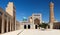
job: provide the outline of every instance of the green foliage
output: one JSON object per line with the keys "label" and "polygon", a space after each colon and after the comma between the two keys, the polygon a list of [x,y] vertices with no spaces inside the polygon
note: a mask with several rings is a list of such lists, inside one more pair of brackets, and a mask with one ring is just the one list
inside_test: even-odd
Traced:
{"label": "green foliage", "polygon": [[42,23],[41,25],[40,23],[38,27],[41,27],[46,29],[46,25],[47,26],[49,25],[46,23]]}
{"label": "green foliage", "polygon": [[47,28],[45,27],[49,25],[46,23],[42,23],[41,27],[43,28]]}

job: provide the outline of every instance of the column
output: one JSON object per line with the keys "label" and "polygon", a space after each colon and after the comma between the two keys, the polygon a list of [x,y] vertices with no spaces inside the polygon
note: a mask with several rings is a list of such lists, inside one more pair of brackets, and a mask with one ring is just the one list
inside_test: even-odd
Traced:
{"label": "column", "polygon": [[10,32],[11,30],[11,18],[10,20]]}
{"label": "column", "polygon": [[8,32],[8,16],[7,18],[7,23],[6,28],[6,32]]}
{"label": "column", "polygon": [[50,29],[53,29],[53,23],[50,23]]}
{"label": "column", "polygon": [[16,29],[16,19],[14,20],[15,22],[15,31]]}
{"label": "column", "polygon": [[1,33],[4,33],[4,12],[2,15],[2,22]]}
{"label": "column", "polygon": [[48,26],[46,26],[46,29],[48,29]]}
{"label": "column", "polygon": [[11,23],[12,29],[13,32],[13,19],[12,21],[12,25]]}

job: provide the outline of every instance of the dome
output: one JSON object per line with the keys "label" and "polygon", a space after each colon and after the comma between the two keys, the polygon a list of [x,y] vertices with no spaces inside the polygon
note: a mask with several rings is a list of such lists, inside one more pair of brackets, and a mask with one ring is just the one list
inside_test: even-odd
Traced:
{"label": "dome", "polygon": [[23,21],[27,21],[27,18],[25,17],[23,17]]}

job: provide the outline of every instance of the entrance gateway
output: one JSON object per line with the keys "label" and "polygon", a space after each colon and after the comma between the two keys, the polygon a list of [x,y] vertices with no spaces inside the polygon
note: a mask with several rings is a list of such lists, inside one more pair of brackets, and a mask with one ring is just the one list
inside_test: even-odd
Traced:
{"label": "entrance gateway", "polygon": [[[24,25],[24,29],[31,29],[31,26],[33,25]],[[34,29],[38,29],[38,25],[36,25],[35,24]]]}
{"label": "entrance gateway", "polygon": [[30,29],[31,26],[29,25],[24,25],[24,29]]}
{"label": "entrance gateway", "polygon": [[28,28],[26,27],[28,26],[24,25],[24,29]]}
{"label": "entrance gateway", "polygon": [[30,29],[30,25],[28,25],[28,29]]}
{"label": "entrance gateway", "polygon": [[37,25],[35,25],[35,29],[37,29]]}

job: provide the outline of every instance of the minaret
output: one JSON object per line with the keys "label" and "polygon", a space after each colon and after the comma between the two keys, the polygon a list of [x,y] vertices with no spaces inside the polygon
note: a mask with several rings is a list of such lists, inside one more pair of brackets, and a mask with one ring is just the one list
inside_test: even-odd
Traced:
{"label": "minaret", "polygon": [[54,19],[55,21],[54,16],[54,3],[50,2],[50,16],[49,20],[50,18],[49,23],[54,23]]}

